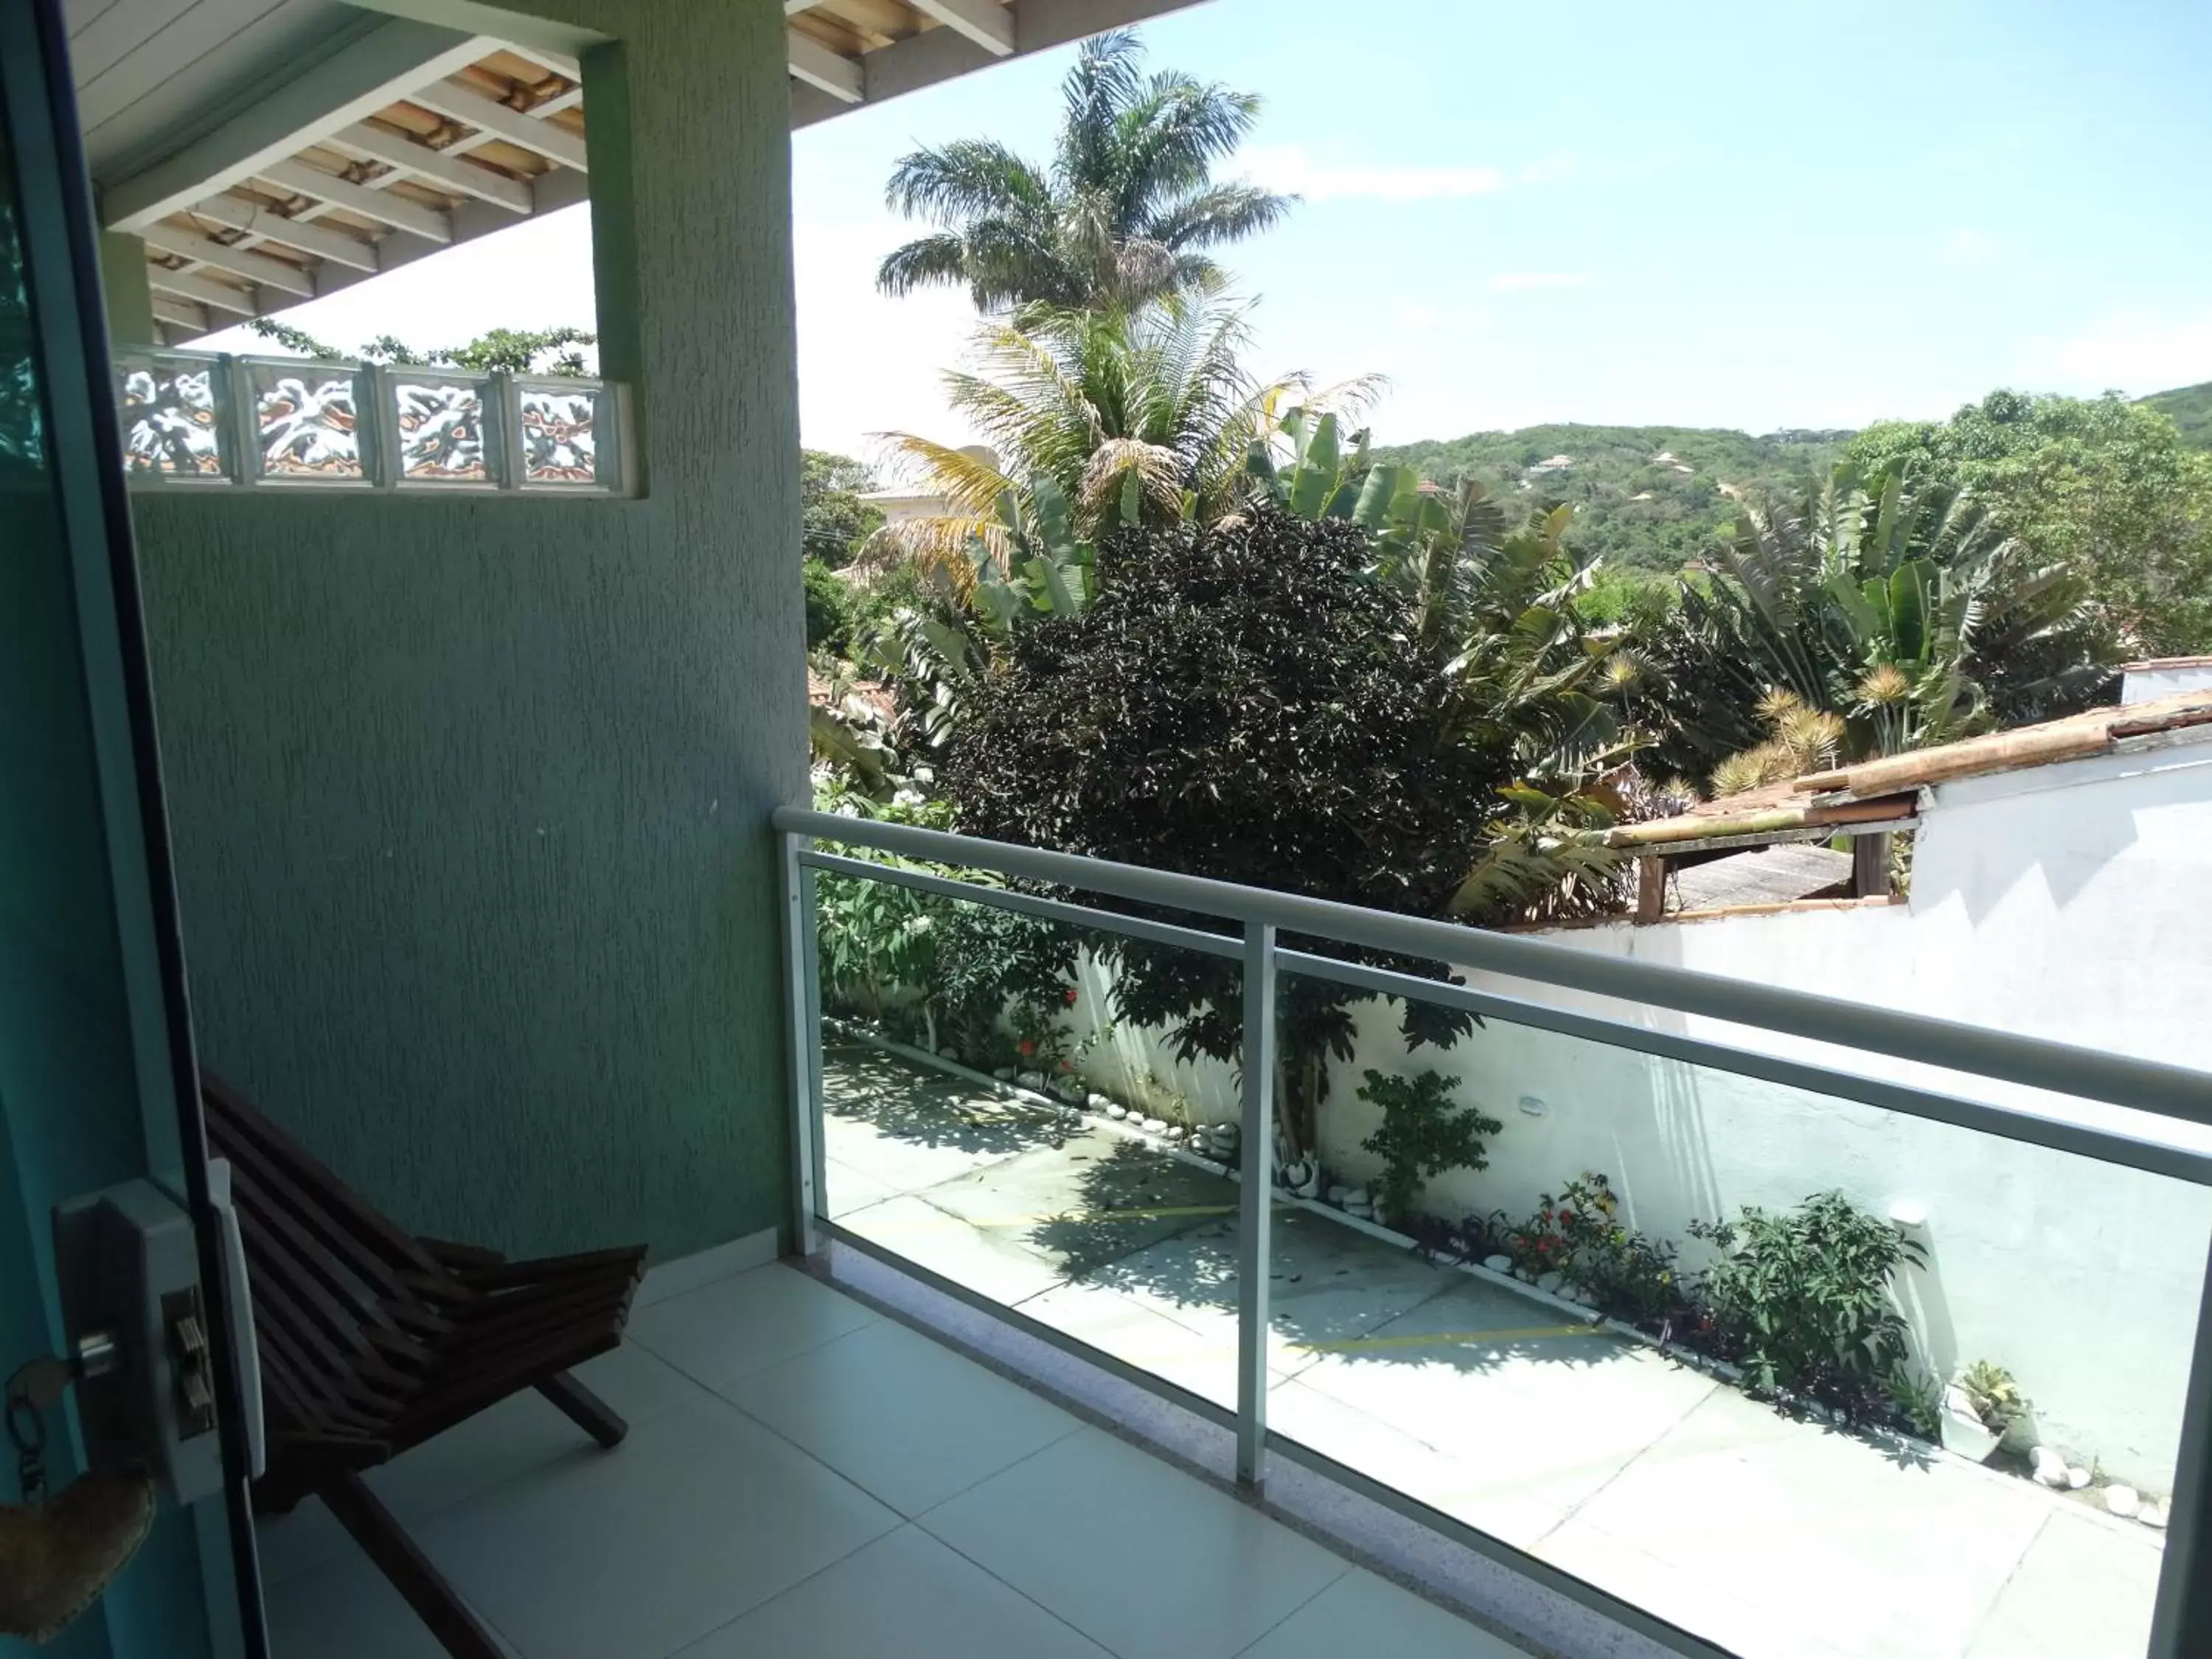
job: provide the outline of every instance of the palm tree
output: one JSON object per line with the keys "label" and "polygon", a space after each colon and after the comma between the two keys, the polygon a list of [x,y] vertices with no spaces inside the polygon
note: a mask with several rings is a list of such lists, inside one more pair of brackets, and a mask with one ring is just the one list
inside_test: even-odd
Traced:
{"label": "palm tree", "polygon": [[879,267],[878,287],[895,296],[928,285],[967,286],[981,311],[1041,304],[1061,309],[1129,308],[1219,275],[1208,251],[1275,225],[1295,200],[1248,184],[1213,184],[1211,169],[1232,153],[1254,124],[1261,100],[1171,70],[1143,76],[1140,45],[1133,31],[1115,31],[1085,42],[1064,84],[1066,116],[1048,172],[993,140],[971,140],[913,151],[897,164],[886,192],[889,204],[907,216],[933,220],[940,228],[891,252]]}
{"label": "palm tree", "polygon": [[2096,625],[2083,579],[2061,566],[2041,566],[1966,493],[1896,467],[1869,480],[1839,467],[1814,499],[1781,509],[1747,507],[1705,575],[1684,581],[1680,607],[1648,645],[1658,685],[1659,759],[1679,774],[1736,786],[1774,772],[1808,744],[1850,761],[1943,743],[2002,723],[2081,706],[2109,676],[2112,653]]}
{"label": "palm tree", "polygon": [[[1055,495],[1066,502],[1074,535],[1086,541],[1113,524],[1211,522],[1243,504],[1249,491],[1244,467],[1255,444],[1267,441],[1285,409],[1308,393],[1301,375],[1257,381],[1239,363],[1249,337],[1245,307],[1225,300],[1212,283],[1127,310],[1030,310],[1017,319],[982,325],[970,346],[970,368],[946,374],[948,404],[995,453],[997,462],[907,433],[878,434],[890,457],[927,489],[948,500],[951,512],[884,526],[861,556],[863,566],[908,557],[964,589],[979,553],[1003,560],[1022,522]],[[1373,390],[1364,380],[1319,394],[1322,405],[1356,402]]]}

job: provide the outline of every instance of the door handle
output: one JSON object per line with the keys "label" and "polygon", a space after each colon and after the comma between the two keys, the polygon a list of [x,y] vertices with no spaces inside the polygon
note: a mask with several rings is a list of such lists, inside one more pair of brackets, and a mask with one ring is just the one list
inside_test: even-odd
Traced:
{"label": "door handle", "polygon": [[94,1472],[141,1471],[182,1504],[220,1492],[224,1478],[216,1405],[215,1361],[200,1277],[198,1238],[187,1212],[150,1181],[135,1180],[57,1207],[53,1218],[56,1268],[69,1351],[98,1333],[112,1345],[112,1360],[99,1374],[79,1376],[76,1392],[88,1468]]}

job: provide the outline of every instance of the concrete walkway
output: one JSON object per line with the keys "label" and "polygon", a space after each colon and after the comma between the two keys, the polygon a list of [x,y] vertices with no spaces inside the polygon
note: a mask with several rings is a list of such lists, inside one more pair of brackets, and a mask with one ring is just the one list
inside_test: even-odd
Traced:
{"label": "concrete walkway", "polygon": [[[1418,1259],[1309,1210],[1282,1208],[1273,1227],[1269,1423],[1277,1431],[1750,1659],[2142,1659],[2160,1555],[2157,1536],[2016,1479],[1941,1456],[1905,1461],[1856,1437],[1785,1417],[1639,1344],[1571,1323],[1534,1298]],[[840,1224],[955,1281],[1209,1399],[1235,1401],[1237,1186],[1100,1127],[1054,1123],[866,1046],[837,1044],[826,1054],[825,1204]]]}

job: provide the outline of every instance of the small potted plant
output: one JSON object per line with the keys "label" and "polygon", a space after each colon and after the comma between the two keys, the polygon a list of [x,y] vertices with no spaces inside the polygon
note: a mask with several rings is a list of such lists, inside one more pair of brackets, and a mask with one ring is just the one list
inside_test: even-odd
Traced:
{"label": "small potted plant", "polygon": [[1946,1449],[1978,1461],[1985,1461],[2024,1423],[2031,1406],[2009,1371],[1984,1359],[1967,1367],[1945,1392],[1941,1437]]}

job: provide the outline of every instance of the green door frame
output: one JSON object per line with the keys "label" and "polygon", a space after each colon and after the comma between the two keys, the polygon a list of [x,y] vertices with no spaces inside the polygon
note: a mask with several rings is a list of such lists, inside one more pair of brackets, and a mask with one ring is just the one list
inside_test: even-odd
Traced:
{"label": "green door frame", "polygon": [[12,1307],[0,1335],[53,1347],[60,1334],[47,1207],[87,1190],[141,1176],[166,1189],[194,1218],[212,1344],[226,1480],[223,1498],[168,1513],[98,1613],[82,1616],[57,1650],[118,1659],[267,1657],[250,1508],[241,1396],[200,1115],[136,565],[114,408],[94,224],[58,0],[0,3],[0,163],[9,195],[0,204],[21,286],[1,299],[0,374],[27,369],[28,406],[21,454],[3,455],[9,538],[0,587],[9,602],[0,682],[0,779],[14,822],[1,825],[0,1034],[9,1040],[0,1069],[0,1268]]}

